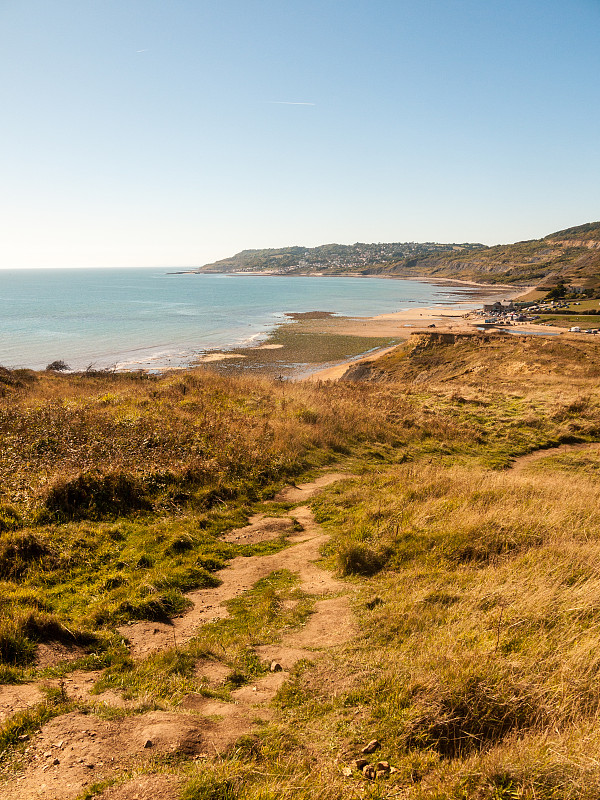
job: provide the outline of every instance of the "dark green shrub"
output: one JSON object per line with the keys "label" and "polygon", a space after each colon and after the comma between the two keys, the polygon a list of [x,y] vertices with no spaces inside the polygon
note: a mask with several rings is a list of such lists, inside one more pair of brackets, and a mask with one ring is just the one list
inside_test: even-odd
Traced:
{"label": "dark green shrub", "polygon": [[69,371],[70,369],[69,365],[66,364],[64,360],[56,360],[46,365],[46,371],[62,372]]}

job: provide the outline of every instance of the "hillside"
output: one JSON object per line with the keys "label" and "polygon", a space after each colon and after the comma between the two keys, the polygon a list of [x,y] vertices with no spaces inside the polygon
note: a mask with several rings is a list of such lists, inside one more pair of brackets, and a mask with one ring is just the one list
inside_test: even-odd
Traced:
{"label": "hillside", "polygon": [[340,274],[387,275],[399,277],[425,276],[439,278],[452,278],[490,283],[552,286],[561,281],[595,289],[600,288],[600,221],[562,230],[540,239],[487,247],[477,244],[399,243],[383,244],[327,245],[315,248],[296,247],[268,250],[247,250],[229,258],[203,266],[201,272],[266,271],[287,274]]}
{"label": "hillside", "polygon": [[225,378],[199,369],[165,375],[0,371],[0,794],[4,800],[324,800],[403,798],[407,800],[594,800],[600,795],[600,657],[598,653],[600,570],[600,382],[600,342],[592,336],[520,337],[490,333],[449,334],[433,331],[416,335],[353,379],[320,385],[248,376]]}
{"label": "hillside", "polygon": [[461,390],[482,388],[492,384],[497,391],[510,392],[518,390],[524,378],[528,380],[528,393],[539,391],[555,392],[557,386],[568,382],[571,388],[585,387],[588,381],[600,378],[600,364],[597,360],[600,348],[596,341],[576,336],[517,336],[501,331],[491,330],[487,332],[416,332],[389,354],[372,362],[366,361],[348,369],[344,380],[406,382],[421,386],[445,386],[460,385]]}
{"label": "hillside", "polygon": [[596,288],[600,285],[600,223],[591,223],[550,234],[539,240],[524,241],[509,245],[500,245],[469,252],[399,261],[395,264],[384,267],[377,272],[395,274],[399,276],[415,274],[449,278],[456,278],[495,283],[511,283],[552,286],[561,281]]}
{"label": "hillside", "polygon": [[349,272],[363,272],[376,265],[397,263],[401,259],[424,258],[442,253],[462,252],[481,249],[482,245],[465,243],[461,244],[417,243],[380,243],[374,244],[356,243],[352,245],[328,244],[312,248],[298,246],[278,249],[245,250],[231,257],[200,267],[200,272],[231,272],[236,271],[275,272],[287,274],[319,272],[323,271],[333,274],[343,274]]}

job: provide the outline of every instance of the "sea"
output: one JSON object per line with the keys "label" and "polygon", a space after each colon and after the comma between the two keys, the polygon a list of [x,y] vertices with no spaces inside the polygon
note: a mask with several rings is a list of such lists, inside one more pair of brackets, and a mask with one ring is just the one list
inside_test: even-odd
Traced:
{"label": "sea", "polygon": [[477,305],[477,287],[459,287],[414,280],[344,277],[296,277],[261,275],[179,273],[165,268],[108,269],[48,269],[0,270],[0,363],[3,367],[42,369],[55,360],[62,360],[72,369],[158,370],[188,366],[207,352],[261,343],[275,327],[288,321],[287,312],[326,311],[345,316],[370,316],[424,306],[444,306],[465,302],[470,306]]}

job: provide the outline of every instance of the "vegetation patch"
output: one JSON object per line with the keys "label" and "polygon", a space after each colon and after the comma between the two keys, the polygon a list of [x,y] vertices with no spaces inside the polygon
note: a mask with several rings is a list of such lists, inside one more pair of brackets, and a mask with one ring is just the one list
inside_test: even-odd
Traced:
{"label": "vegetation patch", "polygon": [[144,489],[140,481],[133,476],[120,471],[103,475],[96,473],[82,473],[72,480],[59,482],[51,488],[45,500],[45,507],[62,521],[81,519],[101,519],[112,518],[151,508],[151,504],[145,495]]}
{"label": "vegetation patch", "polygon": [[[378,360],[381,380],[318,386],[190,371],[161,377],[50,373],[0,373],[0,679],[15,682],[40,676],[34,654],[42,641],[84,644],[79,669],[105,669],[95,690],[116,689],[143,706],[175,707],[190,692],[228,700],[236,687],[256,680],[266,669],[255,648],[272,643],[309,620],[313,599],[300,592],[296,575],[276,572],[230,603],[229,617],[204,625],[189,643],[135,662],[115,629],[128,619],[167,619],[186,610],[186,591],[217,584],[220,569],[236,556],[273,552],[286,545],[281,540],[241,545],[222,536],[246,524],[253,512],[284,513],[290,505],[269,503],[282,486],[329,465],[356,476],[324,489],[310,504],[329,536],[323,563],[346,579],[360,631],[348,644],[323,649],[300,661],[277,695],[272,721],[219,758],[193,763],[172,758],[168,767],[185,779],[187,796],[335,800],[354,796],[378,798],[593,800],[600,790],[600,771],[592,755],[600,745],[599,713],[600,549],[598,458],[595,449],[551,452],[558,443],[600,441],[599,342],[593,337],[515,337],[484,335],[442,341],[414,337],[401,351]],[[63,712],[63,700],[52,698],[6,728],[8,754],[51,714]],[[513,470],[516,458],[545,449],[543,458]],[[202,664],[218,665],[219,681],[202,677]],[[72,667],[63,663],[41,674],[59,676]],[[364,756],[368,770],[355,766]]]}

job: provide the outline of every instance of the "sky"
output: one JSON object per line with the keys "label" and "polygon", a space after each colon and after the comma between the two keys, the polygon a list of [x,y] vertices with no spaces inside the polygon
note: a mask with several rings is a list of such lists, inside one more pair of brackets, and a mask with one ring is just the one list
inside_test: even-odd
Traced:
{"label": "sky", "polygon": [[566,227],[600,219],[600,0],[208,0],[0,0],[0,153],[0,268],[54,267],[197,266],[245,249],[340,242],[418,241],[504,243],[536,238]]}

